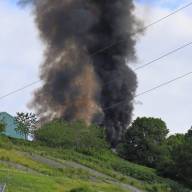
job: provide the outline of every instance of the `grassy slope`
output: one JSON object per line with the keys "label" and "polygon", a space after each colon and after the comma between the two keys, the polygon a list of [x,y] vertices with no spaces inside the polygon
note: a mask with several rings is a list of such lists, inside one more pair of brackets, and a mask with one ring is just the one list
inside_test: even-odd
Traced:
{"label": "grassy slope", "polygon": [[[70,162],[76,162],[87,167],[88,167],[115,179],[122,183],[126,183],[136,187],[144,191],[159,192],[185,192],[189,191],[171,180],[160,178],[153,169],[137,165],[121,159],[109,151],[96,152],[90,155],[81,154],[71,150],[55,149],[45,147],[17,140],[9,139],[5,137],[0,137],[0,182],[6,182],[8,185],[8,191],[29,192],[70,192],[71,189],[83,187],[85,192],[126,192],[131,191],[127,189],[126,190],[115,184],[109,179],[108,181],[102,176],[92,174],[84,168],[73,167],[67,166]],[[60,167],[49,165],[49,163],[44,163],[33,158],[35,154],[52,160],[66,166]]]}

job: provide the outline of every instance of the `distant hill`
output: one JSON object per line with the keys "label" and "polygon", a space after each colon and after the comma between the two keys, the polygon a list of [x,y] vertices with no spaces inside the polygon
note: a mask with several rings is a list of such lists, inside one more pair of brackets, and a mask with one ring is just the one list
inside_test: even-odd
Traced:
{"label": "distant hill", "polygon": [[19,135],[18,132],[17,134],[15,130],[16,126],[16,125],[14,117],[9,114],[5,112],[1,112],[0,115],[0,120],[4,122],[6,126],[6,130],[5,135],[15,138],[22,139],[24,139],[24,137]]}

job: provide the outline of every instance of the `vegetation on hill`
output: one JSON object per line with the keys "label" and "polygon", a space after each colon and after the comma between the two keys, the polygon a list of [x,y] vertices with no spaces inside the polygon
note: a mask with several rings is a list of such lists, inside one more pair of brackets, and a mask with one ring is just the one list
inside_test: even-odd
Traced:
{"label": "vegetation on hill", "polygon": [[150,168],[136,164],[130,162],[121,158],[116,154],[112,153],[105,141],[103,130],[96,126],[86,127],[82,122],[68,123],[58,120],[56,120],[43,126],[42,129],[38,130],[35,135],[36,140],[32,142],[8,138],[4,136],[0,136],[0,182],[6,182],[8,187],[8,191],[31,192],[54,192],[58,191],[69,192],[130,192],[136,191],[140,192],[144,191],[153,192],[189,192],[190,190],[172,180],[160,177],[155,169]]}
{"label": "vegetation on hill", "polygon": [[159,170],[163,176],[169,177],[175,179],[180,182],[183,182],[192,187],[192,135],[191,133],[192,129],[191,129],[185,134],[178,134],[171,136],[167,139],[167,143],[166,145],[167,149],[169,152],[167,156],[167,161],[162,161],[160,165]]}
{"label": "vegetation on hill", "polygon": [[171,178],[192,187],[192,129],[189,130],[187,134],[178,134],[167,137],[169,132],[167,128],[165,123],[161,119],[149,118],[144,117],[142,118],[137,118],[126,132],[121,144],[119,145],[118,150],[120,156],[133,162],[148,166],[156,169],[160,175]]}
{"label": "vegetation on hill", "polygon": [[[173,178],[190,186],[191,180],[191,150],[192,132],[191,130],[185,135],[178,134],[167,138],[168,130],[165,123],[161,119],[149,118],[138,118],[127,131],[123,141],[118,148],[118,152],[123,159],[116,154],[112,153],[105,139],[105,133],[103,129],[94,125],[87,126],[82,122],[69,123],[62,120],[58,120],[45,124],[39,129],[34,132],[35,141],[31,142],[15,139],[8,138],[4,136],[0,136],[0,178],[2,183],[4,179],[8,186],[9,191],[20,191],[24,192],[29,190],[34,191],[54,191],[77,192],[96,192],[101,191],[105,192],[122,191],[138,191],[161,192],[189,192],[190,190],[172,180],[163,178],[159,176],[160,174],[166,177]],[[152,167],[150,168],[132,163],[127,160]],[[30,181],[35,181],[34,187],[30,185]]]}
{"label": "vegetation on hill", "polygon": [[50,147],[61,147],[67,149],[73,149],[81,152],[88,153],[94,150],[100,150],[104,149],[108,147],[106,142],[105,140],[105,136],[103,128],[98,127],[95,125],[85,126],[87,125],[83,122],[79,121],[79,122],[70,123],[62,120],[54,120],[53,122],[45,124],[40,129],[35,132],[35,140],[40,143]]}
{"label": "vegetation on hill", "polygon": [[118,150],[121,156],[126,159],[137,163],[156,168],[157,167],[159,162],[164,155],[166,155],[164,149],[164,144],[166,140],[167,135],[169,131],[166,126],[165,122],[160,119],[151,118],[147,118],[145,117],[143,118],[137,118],[133,123],[126,133],[121,144],[119,145]]}

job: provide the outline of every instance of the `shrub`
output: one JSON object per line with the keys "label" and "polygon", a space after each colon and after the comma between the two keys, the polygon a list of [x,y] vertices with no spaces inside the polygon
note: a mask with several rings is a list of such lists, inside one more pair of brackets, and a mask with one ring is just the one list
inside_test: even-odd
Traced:
{"label": "shrub", "polygon": [[93,151],[99,149],[106,148],[107,146],[106,141],[105,143],[104,131],[103,129],[96,126],[95,125],[87,126],[83,122],[79,122],[69,123],[62,120],[56,120],[54,121],[44,125],[43,127],[35,132],[35,139],[48,146],[53,147],[60,147],[68,149],[74,149],[81,152],[86,153],[88,156]]}

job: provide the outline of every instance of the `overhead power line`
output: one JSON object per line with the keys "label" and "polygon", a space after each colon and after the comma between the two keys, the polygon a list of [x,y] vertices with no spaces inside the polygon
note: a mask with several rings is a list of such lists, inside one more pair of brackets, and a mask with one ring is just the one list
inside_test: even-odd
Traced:
{"label": "overhead power line", "polygon": [[184,74],[173,79],[163,83],[148,90],[140,93],[135,96],[138,97],[139,97],[146,94],[151,92],[155,90],[170,84],[174,82],[184,78],[190,75],[192,75],[192,70],[191,72]]}
{"label": "overhead power line", "polygon": [[[163,21],[172,16],[185,9],[190,7],[191,5],[192,7],[192,1],[187,4],[179,8],[167,15],[153,22],[148,25],[144,26],[145,27],[140,28],[134,32],[129,35],[136,35],[138,33],[146,31],[147,29]],[[102,48],[91,54],[91,56],[94,56],[100,53],[104,52],[109,49],[113,47],[118,44],[120,44],[125,41],[125,39],[121,39],[121,40],[114,42],[113,42],[105,47]]]}
{"label": "overhead power line", "polygon": [[[151,65],[156,62],[169,56],[177,52],[182,50],[183,49],[188,47],[192,45],[192,42],[190,42],[185,44],[184,44],[181,46],[168,52],[165,54],[155,59],[148,62],[133,69],[135,71],[141,70],[142,69],[150,65]],[[118,77],[117,77],[112,80],[104,84],[104,86],[109,84],[117,80],[118,79],[120,78]]]}
{"label": "overhead power line", "polygon": [[[144,27],[138,30],[135,34],[141,31],[144,31],[153,26],[163,21],[179,12],[191,6],[192,6],[192,1],[178,9],[167,15],[159,19]],[[32,86],[41,82],[41,80],[38,80],[26,85],[25,86],[18,89],[12,91],[4,95],[0,96],[0,100],[5,98],[9,96],[22,91]],[[134,70],[140,70],[138,69],[143,68],[148,65],[153,64],[151,63],[159,60],[173,53],[170,53],[178,51],[183,48],[189,45],[186,44],[179,49],[179,47],[177,50],[173,51],[170,52],[166,54],[160,58],[158,58],[137,68]],[[92,56],[93,56],[100,53],[105,51],[105,50],[109,49],[117,44],[121,43],[122,42],[126,40],[121,40],[121,41],[114,43],[110,44],[110,45],[103,48],[99,50],[92,54]],[[192,42],[189,43],[191,46]],[[109,81],[107,84],[110,83]]]}
{"label": "overhead power line", "polygon": [[[150,65],[154,63],[171,55],[183,49],[192,45],[192,42],[188,42],[190,43],[187,43],[167,53],[151,61],[139,66],[133,70],[137,71]],[[0,100],[5,98],[16,93],[20,92],[41,82],[41,80],[37,80],[39,81],[35,81],[20,88],[10,92],[4,95],[0,96]],[[118,77],[104,84],[104,86],[109,84],[117,80],[120,77]]]}
{"label": "overhead power line", "polygon": [[189,2],[189,3],[177,9],[171,13],[155,21],[143,28],[143,30],[145,30],[149,28],[149,27],[153,27],[152,26],[157,24],[163,21],[164,20],[165,20],[170,17],[185,9],[190,7],[191,5],[192,7],[192,1]]}
{"label": "overhead power line", "polygon": [[42,82],[39,80],[37,81],[35,81],[20,88],[8,93],[4,95],[0,96],[0,100],[5,98],[9,96],[22,91],[36,84]]}
{"label": "overhead power line", "polygon": [[[156,90],[172,83],[186,77],[190,75],[192,75],[192,71],[190,72],[189,72],[185,74],[182,75],[170,80],[160,84],[150,89],[140,93],[135,96],[136,98],[141,96],[144,95],[145,95],[152,92]],[[104,110],[104,111],[114,108],[127,102],[127,99],[126,101],[122,101],[110,106],[111,107],[108,107],[102,110]]]}
{"label": "overhead power line", "polygon": [[166,57],[171,55],[183,49],[192,45],[192,42],[188,42],[190,43],[187,43],[175,49],[174,49],[171,51],[153,60],[137,67],[133,70],[137,71],[150,65],[164,58],[166,58]]}

